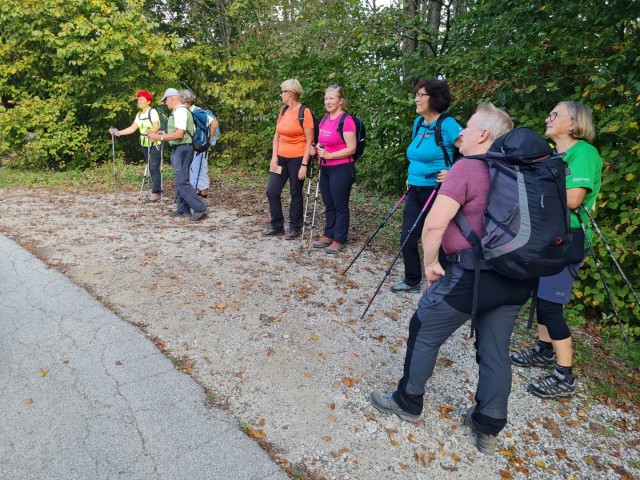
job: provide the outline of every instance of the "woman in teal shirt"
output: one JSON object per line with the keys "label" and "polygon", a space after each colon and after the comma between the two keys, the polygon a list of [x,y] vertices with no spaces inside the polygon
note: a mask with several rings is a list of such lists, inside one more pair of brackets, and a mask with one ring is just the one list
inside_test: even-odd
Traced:
{"label": "woman in teal shirt", "polygon": [[[414,224],[426,202],[435,188],[438,181],[442,181],[446,172],[450,168],[454,158],[455,147],[459,145],[459,135],[463,128],[453,117],[444,114],[451,102],[450,92],[445,82],[438,80],[420,80],[414,88],[417,117],[413,126],[412,141],[407,150],[409,165],[407,182],[408,192],[403,212],[401,243],[405,241],[411,228]],[[421,218],[402,249],[405,273],[404,278],[390,287],[393,292],[412,291],[419,291],[422,278],[422,266],[418,246],[427,210]],[[442,115],[441,127],[443,147],[436,145],[436,124]]]}

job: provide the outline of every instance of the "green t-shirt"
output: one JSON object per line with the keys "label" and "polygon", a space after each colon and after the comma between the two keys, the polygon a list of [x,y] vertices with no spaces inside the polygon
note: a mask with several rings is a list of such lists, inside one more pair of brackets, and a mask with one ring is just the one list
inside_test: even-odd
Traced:
{"label": "green t-shirt", "polygon": [[[583,187],[587,190],[584,200],[584,203],[587,208],[591,209],[596,201],[601,189],[601,182],[602,160],[596,148],[583,139],[567,150],[564,160],[568,164],[569,170],[566,180],[566,189]],[[570,216],[572,229],[581,229],[580,224],[575,213],[571,211]],[[586,216],[583,212],[581,216],[589,231],[590,223]]]}

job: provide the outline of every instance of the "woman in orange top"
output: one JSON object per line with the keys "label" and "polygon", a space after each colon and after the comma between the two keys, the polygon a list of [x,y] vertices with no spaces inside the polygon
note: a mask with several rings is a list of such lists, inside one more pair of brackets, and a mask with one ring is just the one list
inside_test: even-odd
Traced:
{"label": "woman in orange top", "polygon": [[[299,101],[303,89],[297,79],[288,79],[281,84],[281,98],[284,105],[280,112],[273,141],[273,150],[270,166],[270,176],[266,193],[269,204],[271,219],[271,226],[262,232],[262,236],[282,236],[289,241],[299,237],[303,224],[303,187],[308,165],[311,145],[313,141],[314,125],[311,111]],[[291,202],[289,216],[289,229],[285,236],[284,223],[284,217],[282,209],[281,192],[289,179]],[[300,111],[303,107],[303,121],[300,123]]]}

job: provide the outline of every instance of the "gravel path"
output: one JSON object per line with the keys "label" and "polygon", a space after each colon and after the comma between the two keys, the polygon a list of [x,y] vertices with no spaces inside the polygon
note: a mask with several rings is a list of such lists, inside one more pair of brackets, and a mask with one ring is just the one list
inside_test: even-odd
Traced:
{"label": "gravel path", "polygon": [[366,251],[344,279],[338,274],[362,245],[353,245],[335,258],[314,250],[310,256],[298,241],[259,237],[268,217],[265,200],[250,209],[228,199],[210,201],[211,214],[198,224],[166,216],[173,206],[141,205],[136,216],[136,193],[107,194],[13,190],[0,190],[0,230],[98,297],[122,317],[140,328],[187,373],[208,389],[213,404],[229,410],[280,464],[305,473],[305,478],[350,479],[473,479],[482,478],[587,479],[640,478],[640,423],[637,411],[626,411],[590,400],[583,391],[566,401],[542,401],[525,393],[525,385],[541,371],[515,370],[509,422],[499,439],[500,453],[492,457],[479,454],[461,417],[473,400],[477,371],[467,328],[462,328],[443,346],[436,371],[428,385],[424,421],[416,427],[372,409],[366,397],[372,389],[392,390],[401,373],[409,319],[419,298],[417,294],[392,295],[387,288],[402,268],[397,267],[363,321],[359,317],[381,278],[387,256]]}

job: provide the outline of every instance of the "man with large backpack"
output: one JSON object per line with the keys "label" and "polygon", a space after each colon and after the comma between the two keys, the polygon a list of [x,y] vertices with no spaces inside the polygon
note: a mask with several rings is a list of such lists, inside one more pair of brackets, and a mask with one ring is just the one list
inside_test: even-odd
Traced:
{"label": "man with large backpack", "polygon": [[171,155],[171,162],[175,175],[175,182],[177,197],[177,209],[169,215],[173,217],[187,217],[194,222],[206,215],[207,207],[197,195],[194,188],[189,182],[189,170],[194,154],[194,147],[192,143],[192,139],[195,132],[195,127],[193,119],[185,105],[181,102],[178,89],[168,88],[161,99],[172,112],[168,120],[167,132],[157,132],[149,134],[149,138],[152,142],[159,141],[168,141],[173,148]]}
{"label": "man with large backpack", "polygon": [[196,190],[196,194],[202,198],[207,198],[210,183],[208,173],[208,167],[209,147],[212,146],[217,138],[218,128],[218,119],[209,111],[195,105],[195,95],[189,90],[181,90],[180,95],[181,101],[192,113],[198,129],[198,121],[203,118],[202,126],[206,132],[203,136],[205,143],[205,147],[203,151],[196,151],[190,169],[190,182]]}
{"label": "man with large backpack", "polygon": [[[422,235],[425,271],[428,288],[421,298],[416,311],[410,321],[403,376],[395,392],[387,394],[377,391],[371,392],[370,399],[373,406],[382,412],[395,414],[403,420],[416,423],[422,411],[426,382],[432,375],[440,346],[462,325],[472,316],[472,293],[476,283],[475,272],[454,261],[456,255],[472,247],[453,220],[460,211],[475,231],[482,232],[485,203],[491,184],[488,164],[479,158],[464,158],[485,154],[496,139],[513,128],[513,123],[508,114],[490,104],[479,106],[460,135],[462,158],[456,162],[446,176],[432,209],[426,219]],[[493,453],[496,448],[496,436],[506,425],[508,400],[511,388],[511,367],[509,359],[510,338],[519,309],[531,295],[535,280],[519,280],[507,277],[493,270],[480,271],[479,294],[475,321],[477,360],[479,367],[479,379],[475,397],[477,404],[469,409],[466,417],[469,425],[477,434],[476,446],[482,453]],[[451,261],[440,265],[439,254],[441,247]]]}

